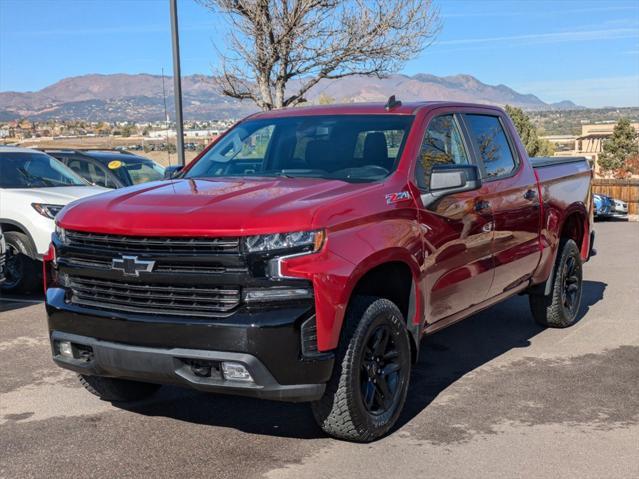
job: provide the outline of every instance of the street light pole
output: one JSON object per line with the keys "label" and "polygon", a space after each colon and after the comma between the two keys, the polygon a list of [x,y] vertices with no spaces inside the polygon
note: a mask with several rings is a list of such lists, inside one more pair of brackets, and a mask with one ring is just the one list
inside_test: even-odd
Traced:
{"label": "street light pole", "polygon": [[170,11],[171,19],[172,41],[173,65],[174,93],[176,118],[176,144],[178,159],[178,165],[185,166],[184,147],[183,122],[182,100],[181,77],[180,64],[179,41],[177,7],[177,0],[170,0]]}

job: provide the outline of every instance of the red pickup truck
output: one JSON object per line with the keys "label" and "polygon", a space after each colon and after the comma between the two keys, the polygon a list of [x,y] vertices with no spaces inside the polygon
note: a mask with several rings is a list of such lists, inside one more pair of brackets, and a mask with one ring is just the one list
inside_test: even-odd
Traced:
{"label": "red pickup truck", "polygon": [[529,294],[533,319],[548,327],[569,327],[578,317],[582,283],[582,265],[593,252],[591,169],[583,158],[529,159],[508,116],[497,107],[443,102],[402,103],[391,99],[387,104],[358,104],[287,109],[251,115],[218,138],[192,163],[169,179],[105,193],[70,204],[57,217],[57,229],[45,261],[46,304],[53,358],[59,366],[76,371],[88,390],[108,401],[138,400],[152,394],[162,384],[174,384],[207,391],[290,401],[308,401],[321,428],[333,437],[369,442],[388,432],[399,416],[407,396],[411,365],[417,358],[422,337],[519,293]]}

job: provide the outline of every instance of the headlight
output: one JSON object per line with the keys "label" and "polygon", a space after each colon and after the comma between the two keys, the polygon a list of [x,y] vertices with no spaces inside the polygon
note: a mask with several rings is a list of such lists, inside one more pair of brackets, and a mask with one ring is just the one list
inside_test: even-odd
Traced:
{"label": "headlight", "polygon": [[55,233],[58,237],[60,239],[61,243],[66,245],[67,243],[66,230],[58,225],[56,223],[55,229]]}
{"label": "headlight", "polygon": [[63,209],[65,205],[46,204],[36,203],[32,203],[32,207],[41,215],[50,219],[54,219],[57,214]]}
{"label": "headlight", "polygon": [[246,237],[245,242],[248,252],[259,252],[282,251],[287,252],[291,250],[302,252],[315,252],[322,248],[326,233],[322,230],[302,232],[283,233],[264,235]]}

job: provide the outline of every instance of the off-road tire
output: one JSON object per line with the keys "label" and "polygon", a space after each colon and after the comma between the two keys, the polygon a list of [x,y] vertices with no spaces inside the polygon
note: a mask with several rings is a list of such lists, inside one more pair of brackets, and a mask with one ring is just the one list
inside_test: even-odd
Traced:
{"label": "off-road tire", "polygon": [[[568,327],[575,323],[578,317],[582,292],[582,263],[579,249],[573,239],[562,239],[554,270],[554,276],[550,295],[529,295],[529,301],[532,314],[536,322],[546,327],[563,328]],[[565,299],[566,291],[566,269],[568,261],[574,261],[575,267],[574,276],[578,279],[575,283],[576,288],[574,300],[576,304],[571,308],[566,307]]]}
{"label": "off-road tire", "polygon": [[[404,319],[398,307],[392,301],[375,297],[360,296],[354,298],[349,306],[344,323],[344,327],[336,353],[335,364],[332,376],[321,399],[311,404],[314,416],[319,426],[329,435],[341,439],[358,442],[370,442],[386,434],[395,424],[405,403],[410,375],[411,355],[409,339]],[[364,351],[373,333],[386,322],[398,355],[397,361],[401,367],[392,405],[389,410],[378,416],[372,414],[366,409],[361,389],[361,371]]]}
{"label": "off-road tire", "polygon": [[[23,233],[15,231],[8,231],[4,233],[7,249],[7,254],[17,254],[17,257],[11,261],[17,261],[17,265],[19,277],[14,282],[8,277],[6,281],[0,285],[0,290],[5,293],[27,293],[36,291],[38,288],[42,289],[42,263],[36,259],[37,253],[35,246],[29,237]],[[9,272],[4,272],[9,276]]]}
{"label": "off-road tire", "polygon": [[135,381],[97,376],[79,375],[79,379],[82,385],[90,392],[103,400],[113,402],[127,402],[141,400],[150,396],[156,392],[160,385]]}

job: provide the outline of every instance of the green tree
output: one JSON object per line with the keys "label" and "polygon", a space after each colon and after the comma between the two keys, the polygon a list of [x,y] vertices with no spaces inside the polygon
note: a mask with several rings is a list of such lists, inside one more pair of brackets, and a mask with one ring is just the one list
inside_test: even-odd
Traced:
{"label": "green tree", "polygon": [[554,146],[547,140],[540,138],[538,130],[532,122],[527,114],[520,108],[510,106],[506,105],[505,109],[513,122],[524,145],[529,156],[552,156],[554,153]]}
{"label": "green tree", "polygon": [[603,152],[599,155],[598,162],[599,166],[606,172],[612,172],[626,169],[627,163],[630,159],[639,155],[639,143],[637,140],[637,133],[628,118],[621,118],[614,128],[612,137],[604,141],[603,148]]}

